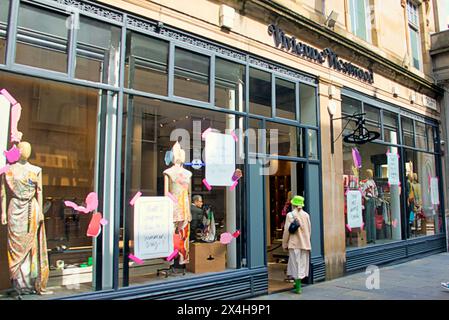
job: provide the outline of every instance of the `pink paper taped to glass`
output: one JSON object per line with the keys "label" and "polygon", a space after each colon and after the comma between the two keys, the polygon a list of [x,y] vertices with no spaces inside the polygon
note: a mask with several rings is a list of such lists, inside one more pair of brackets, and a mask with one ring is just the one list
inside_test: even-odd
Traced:
{"label": "pink paper taped to glass", "polygon": [[21,105],[18,103],[11,108],[11,142],[17,142],[17,143],[21,141],[23,134],[22,132],[18,131],[17,126],[18,128],[18,123],[20,119],[21,115],[21,109],[22,111]]}
{"label": "pink paper taped to glass", "polygon": [[7,165],[1,168],[0,169],[0,175],[1,175],[7,172],[9,168],[9,165]]}
{"label": "pink paper taped to glass", "polygon": [[166,258],[166,261],[170,261],[172,260],[178,255],[179,251],[180,250],[176,249]]}
{"label": "pink paper taped to glass", "polygon": [[17,102],[6,89],[2,89],[1,91],[0,89],[0,93],[12,104],[10,105],[13,105],[17,104]]}
{"label": "pink paper taped to glass", "polygon": [[85,202],[87,207],[80,206],[75,203],[70,201],[66,201],[64,202],[65,206],[70,207],[79,212],[87,214],[88,213],[96,210],[98,206],[98,197],[96,193],[92,192],[87,195]]}
{"label": "pink paper taped to glass", "polygon": [[142,264],[145,262],[132,254],[130,254],[128,255],[129,259],[130,259],[137,263],[138,264]]}
{"label": "pink paper taped to glass", "polygon": [[209,185],[209,184],[205,178],[202,180],[202,182],[209,191],[213,188]]}
{"label": "pink paper taped to glass", "polygon": [[143,194],[140,192],[141,191],[137,192],[133,198],[131,199],[130,204],[131,206],[135,206],[134,205],[138,198],[141,198],[139,197]]}
{"label": "pink paper taped to glass", "polygon": [[20,159],[20,150],[14,145],[10,150],[6,151],[4,151],[4,154],[9,164],[12,164],[16,162]]}
{"label": "pink paper taped to glass", "polygon": [[102,214],[98,212],[93,214],[90,222],[88,228],[87,232],[87,236],[93,237],[97,237],[100,234],[101,230],[101,226]]}

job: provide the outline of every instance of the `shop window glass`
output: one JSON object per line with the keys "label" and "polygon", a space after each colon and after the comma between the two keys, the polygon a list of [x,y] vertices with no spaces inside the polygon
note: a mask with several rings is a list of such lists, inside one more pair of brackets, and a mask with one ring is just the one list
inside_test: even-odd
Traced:
{"label": "shop window glass", "polygon": [[345,96],[342,96],[342,113],[346,115],[350,115],[359,114],[361,113],[361,102],[355,99],[350,98]]}
{"label": "shop window glass", "polygon": [[[350,225],[350,229],[345,226],[346,240],[346,245],[348,249],[386,243],[393,241],[401,240],[401,193],[400,186],[395,184],[389,184],[389,177],[393,175],[388,168],[387,153],[398,154],[398,148],[385,146],[373,143],[368,143],[361,145],[343,143],[343,185],[345,196],[345,225]],[[353,195],[361,194],[361,206],[356,206],[354,200],[347,206],[348,194],[351,200]],[[359,158],[353,156],[358,153],[361,160],[353,160]],[[364,225],[363,230],[361,226],[362,221]],[[396,174],[400,175],[399,168]]]}
{"label": "shop window glass", "polygon": [[210,58],[206,56],[182,49],[176,47],[175,56],[175,70],[174,93],[177,96],[208,102],[209,102],[209,78]]}
{"label": "shop window glass", "polygon": [[[233,191],[229,187],[213,185],[209,191],[202,181],[205,177],[205,167],[195,168],[188,164],[195,159],[205,160],[202,155],[207,143],[201,139],[201,133],[208,128],[224,133],[226,129],[232,130],[243,129],[243,119],[232,115],[195,108],[163,101],[132,96],[128,96],[124,112],[124,122],[127,127],[122,156],[126,159],[122,165],[122,175],[124,176],[122,229],[123,246],[125,254],[120,257],[124,279],[122,285],[135,285],[151,282],[163,282],[172,278],[181,279],[176,275],[187,272],[182,278],[186,279],[199,274],[240,268],[245,251],[240,251],[244,243],[245,236],[242,222],[244,203],[245,173]],[[185,237],[182,248],[186,249],[169,263],[165,259],[174,250],[174,246],[169,248],[170,253],[155,254],[152,258],[139,257],[138,250],[140,241],[134,237],[135,232],[146,232],[145,229],[134,230],[134,220],[144,213],[129,205],[130,201],[138,191],[142,192],[141,198],[145,199],[164,196],[166,187],[175,198],[184,200],[182,208],[176,205],[173,217],[174,224],[170,225],[167,220],[154,220],[154,225],[169,227],[160,236],[168,236],[170,231],[180,227],[180,235]],[[183,175],[176,176],[176,168],[173,162],[177,157],[170,159],[168,151],[172,151],[175,141],[179,141],[185,153],[185,165],[180,171]],[[228,232],[232,233],[241,229],[241,235],[226,246],[220,243],[221,234]],[[236,168],[243,170],[243,159],[237,142],[236,147]],[[145,261],[140,265],[128,259],[128,252]],[[192,217],[191,223],[187,225],[182,223],[184,215],[188,216],[188,211]],[[194,206],[196,196],[201,196],[203,203],[195,202],[199,206]],[[208,260],[212,256],[216,259]]]}
{"label": "shop window glass", "polygon": [[426,124],[427,135],[427,139],[428,151],[433,152],[435,151],[435,143],[434,132],[435,128],[433,126],[427,125]]}
{"label": "shop window glass", "polygon": [[101,82],[117,86],[119,77],[118,70],[116,67],[120,57],[120,49],[121,29],[117,27],[93,20],[85,17],[80,17],[80,27],[78,33],[77,53],[75,74],[76,78],[97,82]]}
{"label": "shop window glass", "polygon": [[245,66],[241,64],[235,63],[224,59],[216,58],[215,63],[215,106],[243,112],[245,111],[244,105],[245,103]]}
{"label": "shop window glass", "polygon": [[398,115],[394,113],[383,110],[383,117],[384,137],[384,141],[390,143],[397,144],[399,143],[398,134]]}
{"label": "shop window glass", "polygon": [[246,132],[246,134],[248,138],[248,144],[249,152],[252,153],[267,153],[266,147],[265,149],[263,145],[264,131],[262,126],[262,122],[261,120],[253,119],[249,119],[249,127]]}
{"label": "shop window glass", "polygon": [[302,129],[294,126],[285,125],[266,121],[266,140],[267,146],[266,153],[273,155],[289,156],[294,157],[304,157],[303,147],[304,145],[302,140],[303,138]]}
{"label": "shop window glass", "polygon": [[424,123],[417,121],[415,121],[415,128],[416,132],[415,136],[416,140],[416,148],[422,149],[426,150],[427,148],[426,126]]}
{"label": "shop window glass", "polygon": [[409,146],[413,147],[415,146],[414,141],[414,129],[413,120],[408,118],[402,117],[402,121],[401,123],[402,127],[403,139],[403,144]]}
{"label": "shop window glass", "polygon": [[308,158],[312,160],[318,160],[318,135],[316,130],[308,129]]}
{"label": "shop window glass", "polygon": [[408,238],[437,234],[442,232],[442,215],[440,206],[441,200],[439,196],[438,178],[436,166],[436,156],[432,154],[410,150],[406,150],[405,155],[406,185],[404,189],[406,200],[406,208],[407,230],[406,234]]}
{"label": "shop window glass", "polygon": [[[102,97],[97,90],[33,78],[12,75],[4,72],[0,76],[0,86],[6,89],[23,107],[17,129],[23,133],[22,141],[31,143],[30,164],[41,168],[42,194],[42,209],[46,236],[34,234],[33,238],[40,249],[38,256],[48,260],[49,274],[47,289],[51,295],[26,295],[27,299],[45,299],[79,293],[93,290],[92,276],[95,265],[95,251],[93,245],[93,238],[86,235],[92,214],[82,214],[63,204],[67,200],[83,206],[87,195],[95,190],[95,171],[97,140],[97,115]],[[12,286],[9,278],[7,252],[7,242],[13,243],[7,232],[6,226],[0,226],[0,298],[13,298],[2,294]],[[44,275],[46,270],[39,267],[36,274],[29,271],[22,273],[24,278],[29,280],[37,275]],[[7,208],[11,208],[13,201],[12,190],[9,186],[5,187]],[[7,218],[10,224],[24,218],[19,214],[26,211],[16,210],[17,216]],[[28,252],[16,247],[20,257],[24,257]],[[26,216],[21,227],[31,227]],[[27,269],[28,259],[20,263],[23,270]],[[24,191],[15,187],[15,192],[25,197]],[[40,181],[37,177],[30,173],[30,181]],[[16,176],[11,172],[11,177]]]}
{"label": "shop window glass", "polygon": [[276,79],[276,117],[278,117],[292,120],[296,120],[296,94],[295,83],[288,81],[280,79]]}
{"label": "shop window glass", "polygon": [[67,72],[67,54],[68,32],[66,25],[66,21],[69,16],[27,5],[21,4],[19,9],[16,53],[15,62],[17,63],[64,73]]}
{"label": "shop window glass", "polygon": [[317,109],[316,92],[316,88],[314,87],[302,84],[299,84],[300,104],[300,115],[301,123],[306,125],[317,126]]}
{"label": "shop window glass", "polygon": [[168,91],[168,53],[169,47],[168,42],[144,36],[137,33],[129,33],[128,38],[131,44],[127,54],[126,85],[129,88],[141,91],[153,93],[161,95],[167,95]]}
{"label": "shop window glass", "polygon": [[249,112],[253,114],[269,117],[272,117],[272,96],[271,75],[270,73],[258,70],[259,69],[250,68],[249,91],[250,96],[249,99]]}
{"label": "shop window glass", "polygon": [[377,132],[381,135],[380,118],[380,109],[374,107],[367,104],[365,104],[364,107],[364,111],[365,115],[366,123],[365,123],[368,130],[372,131]]}
{"label": "shop window glass", "polygon": [[10,0],[5,0],[0,2],[0,64],[4,64],[5,63],[6,55],[7,33],[8,20],[9,14],[9,10]]}

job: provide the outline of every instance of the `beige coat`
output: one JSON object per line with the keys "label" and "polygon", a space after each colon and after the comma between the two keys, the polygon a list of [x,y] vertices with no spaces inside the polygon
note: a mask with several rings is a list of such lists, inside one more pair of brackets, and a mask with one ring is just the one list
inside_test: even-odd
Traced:
{"label": "beige coat", "polygon": [[[298,212],[299,209],[296,209],[291,212],[287,214],[284,228],[282,245],[284,249],[294,249],[311,250],[311,226],[309,214],[302,209]],[[293,221],[295,216],[299,220],[300,226],[295,234],[290,234],[288,229],[290,225]]]}

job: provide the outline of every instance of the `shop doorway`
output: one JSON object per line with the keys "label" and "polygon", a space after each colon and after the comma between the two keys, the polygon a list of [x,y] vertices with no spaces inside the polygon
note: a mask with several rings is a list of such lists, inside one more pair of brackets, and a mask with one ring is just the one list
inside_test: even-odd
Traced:
{"label": "shop doorway", "polygon": [[305,163],[277,160],[272,160],[270,165],[276,168],[265,180],[265,201],[267,228],[267,237],[266,241],[267,245],[267,259],[269,286],[269,293],[293,289],[293,284],[287,280],[286,269],[287,271],[288,253],[282,249],[282,239],[286,214],[291,211],[291,206],[288,204],[292,196],[299,195],[305,196],[304,180],[305,174]]}

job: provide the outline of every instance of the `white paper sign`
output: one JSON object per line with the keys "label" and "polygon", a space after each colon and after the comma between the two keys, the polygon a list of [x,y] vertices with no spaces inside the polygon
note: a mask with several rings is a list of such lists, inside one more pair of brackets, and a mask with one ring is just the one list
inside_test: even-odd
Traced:
{"label": "white paper sign", "polygon": [[6,157],[2,155],[4,151],[8,150],[9,134],[10,111],[11,107],[10,103],[4,96],[0,94],[0,156],[0,168],[3,168],[6,164]]}
{"label": "white paper sign", "polygon": [[363,223],[362,212],[362,195],[360,191],[358,190],[351,190],[347,192],[347,213],[348,225],[352,228],[356,228],[361,227]]}
{"label": "white paper sign", "polygon": [[388,181],[390,185],[398,185],[400,184],[399,173],[399,166],[398,155],[395,153],[387,153],[388,173]]}
{"label": "white paper sign", "polygon": [[205,147],[206,179],[209,185],[214,186],[232,186],[233,182],[232,177],[235,171],[235,145],[236,143],[232,135],[211,132],[206,135],[205,140],[206,140]]}
{"label": "white paper sign", "polygon": [[173,203],[171,199],[167,197],[141,197],[136,200],[134,207],[134,255],[141,259],[166,258],[174,251],[173,236],[174,229],[173,222]]}
{"label": "white paper sign", "polygon": [[430,185],[431,197],[431,203],[434,205],[438,205],[440,204],[439,197],[439,189],[438,178],[436,177],[431,177]]}

